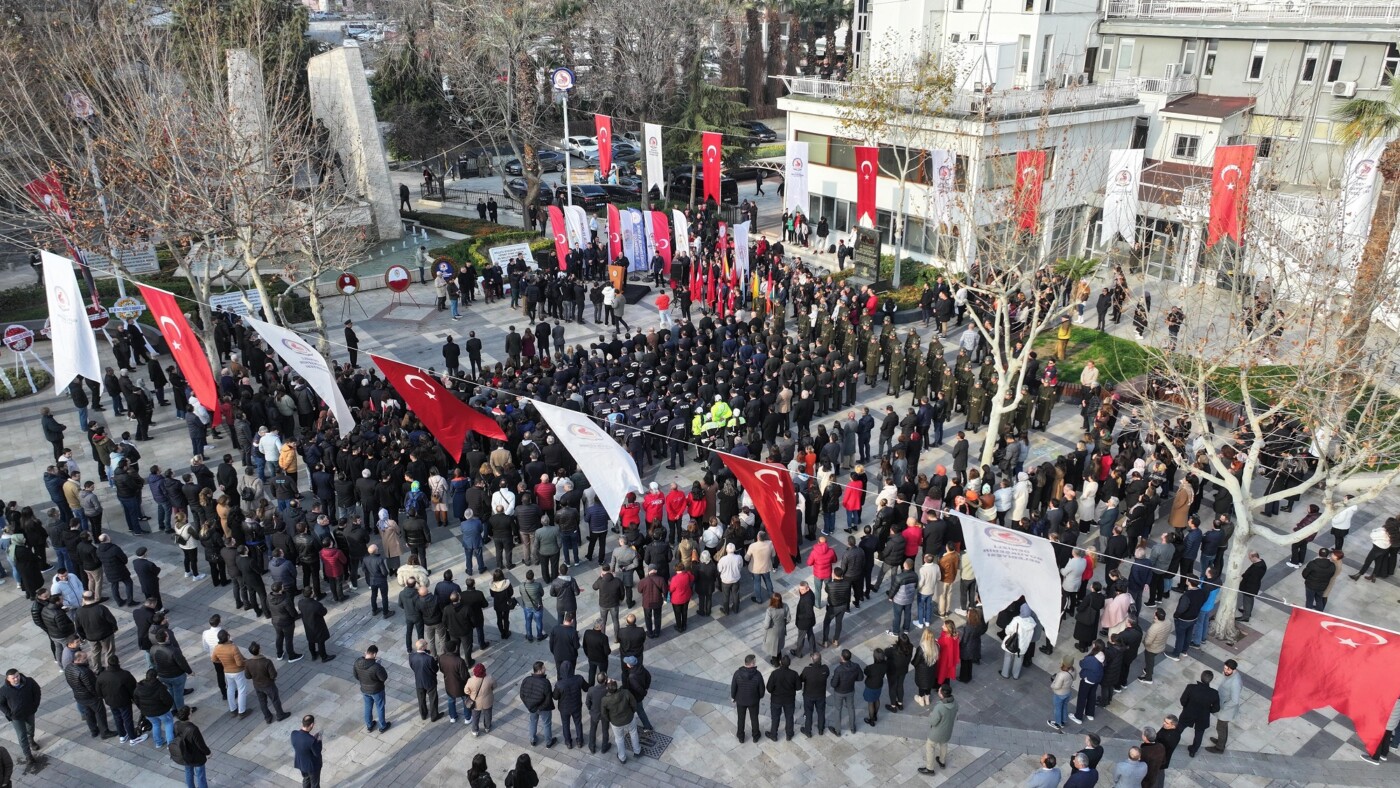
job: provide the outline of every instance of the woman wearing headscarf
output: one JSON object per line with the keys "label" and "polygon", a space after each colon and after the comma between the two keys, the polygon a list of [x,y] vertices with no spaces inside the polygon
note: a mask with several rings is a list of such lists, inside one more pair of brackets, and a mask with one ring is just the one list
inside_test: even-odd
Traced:
{"label": "woman wearing headscarf", "polygon": [[1023,665],[1022,657],[1031,651],[1035,642],[1037,623],[1028,604],[1022,603],[1018,615],[1007,625],[1002,642],[1004,654],[1001,676],[1005,678],[1018,679]]}

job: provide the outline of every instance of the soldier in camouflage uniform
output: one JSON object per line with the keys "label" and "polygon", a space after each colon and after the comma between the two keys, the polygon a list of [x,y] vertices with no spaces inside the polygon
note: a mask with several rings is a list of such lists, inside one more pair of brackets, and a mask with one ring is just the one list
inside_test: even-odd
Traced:
{"label": "soldier in camouflage uniform", "polygon": [[897,342],[891,342],[892,354],[889,365],[887,394],[897,396],[901,393],[904,380],[905,364],[905,357],[903,349]]}

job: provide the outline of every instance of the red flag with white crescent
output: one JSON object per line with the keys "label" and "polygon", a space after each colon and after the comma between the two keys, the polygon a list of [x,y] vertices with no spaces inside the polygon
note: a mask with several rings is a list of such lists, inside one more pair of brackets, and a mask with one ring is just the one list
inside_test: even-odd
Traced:
{"label": "red flag with white crescent", "polygon": [[791,573],[796,568],[793,558],[797,548],[797,519],[796,492],[790,472],[784,467],[721,453],[721,460],[748,493],[785,571]]}
{"label": "red flag with white crescent", "polygon": [[1045,150],[1026,150],[1017,152],[1015,165],[1017,169],[1014,197],[1019,229],[1035,231],[1038,221],[1038,212],[1041,199],[1046,155]]}
{"label": "red flag with white crescent", "polygon": [[665,211],[652,211],[652,221],[655,247],[657,252],[663,259],[663,273],[666,277],[670,277],[673,253],[672,246],[672,235],[669,221]]}
{"label": "red flag with white crescent", "polygon": [[565,219],[562,209],[556,205],[550,205],[548,209],[549,223],[555,246],[558,265],[561,271],[567,269],[567,257],[569,253],[567,230]]}
{"label": "red flag with white crescent", "polygon": [[607,222],[609,263],[613,262],[623,255],[622,236],[622,227],[620,213],[616,206],[610,203],[607,207]]}
{"label": "red flag with white crescent", "polygon": [[612,160],[612,133],[610,116],[598,114],[594,116],[596,138],[599,154],[599,171],[605,179],[610,171]]}
{"label": "red flag with white crescent", "polygon": [[878,147],[870,146],[858,146],[854,147],[857,175],[857,220],[860,225],[872,228],[876,227],[876,190],[878,175]]}
{"label": "red flag with white crescent", "polygon": [[1207,247],[1213,246],[1223,237],[1233,238],[1237,244],[1242,242],[1242,238],[1249,186],[1255,150],[1254,145],[1217,146],[1214,156],[1211,199],[1208,227]]}
{"label": "red flag with white crescent", "polygon": [[722,163],[722,134],[714,132],[702,132],[703,164],[703,196],[705,200],[713,199],[717,205],[721,202],[720,184]]}
{"label": "red flag with white crescent", "polygon": [[52,170],[25,184],[24,189],[37,206],[58,218],[65,227],[71,227],[73,222],[68,202],[58,174]]}
{"label": "red flag with white crescent", "polygon": [[715,304],[716,300],[716,281],[718,277],[717,266],[709,266],[706,272],[706,301],[712,308]]}
{"label": "red flag with white crescent", "polygon": [[423,423],[429,431],[456,460],[460,461],[464,441],[469,431],[504,441],[507,437],[496,421],[462,402],[429,373],[417,367],[370,354],[371,358],[384,374],[386,379],[403,398],[408,407]]}
{"label": "red flag with white crescent", "polygon": [[1283,639],[1270,706],[1269,721],[1300,716],[1315,709],[1330,707],[1351,719],[1358,736],[1370,752],[1374,752],[1385,733],[1390,712],[1400,694],[1400,672],[1394,668],[1400,664],[1400,634],[1338,619],[1313,610],[1293,608]]}
{"label": "red flag with white crescent", "polygon": [[214,426],[219,424],[219,400],[217,387],[212,370],[197,333],[191,329],[173,294],[164,290],[138,283],[138,287],[177,364],[198,400],[210,414]]}

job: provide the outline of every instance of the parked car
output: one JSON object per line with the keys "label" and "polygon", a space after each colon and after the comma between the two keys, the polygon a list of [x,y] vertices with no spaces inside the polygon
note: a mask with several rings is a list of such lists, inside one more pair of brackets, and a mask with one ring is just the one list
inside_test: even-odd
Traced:
{"label": "parked car", "polygon": [[634,180],[625,184],[621,181],[617,184],[602,183],[597,185],[608,194],[611,202],[618,203],[634,202],[640,200],[641,192],[640,182]]}
{"label": "parked car", "polygon": [[[609,194],[601,185],[591,184],[576,184],[571,187],[573,205],[580,206],[590,209],[605,205],[610,202]],[[562,206],[568,203],[566,187],[560,184],[555,190],[555,201]]]}
{"label": "parked car", "polygon": [[583,135],[575,135],[564,138],[563,145],[564,150],[570,153],[586,159],[591,155],[596,156],[598,145],[595,137]]}
{"label": "parked car", "polygon": [[[689,167],[673,169],[668,188],[668,194],[673,200],[687,201],[690,196],[692,176]],[[738,204],[738,182],[733,178],[726,175],[721,177],[720,191],[722,204]],[[695,173],[695,197],[697,202],[702,201],[703,189],[703,174],[698,166]]]}
{"label": "parked car", "polygon": [[[527,192],[527,183],[523,177],[510,179],[504,182],[505,189],[508,194],[516,199],[523,199]],[[552,203],[551,185],[547,183],[541,183],[535,200],[541,204],[547,205]]]}
{"label": "parked car", "polygon": [[745,129],[749,132],[749,140],[753,143],[770,143],[778,141],[776,132],[765,124],[759,121],[739,121],[736,125]]}
{"label": "parked car", "polygon": [[[557,151],[547,149],[536,152],[541,172],[562,172],[567,165],[564,154]],[[509,175],[523,175],[523,170],[520,159],[511,159],[504,166],[505,173]]]}
{"label": "parked car", "polygon": [[[629,142],[615,142],[612,147],[612,163],[632,163],[638,161],[641,157],[640,148]],[[601,152],[598,148],[580,155],[588,164],[597,165],[601,159]]]}

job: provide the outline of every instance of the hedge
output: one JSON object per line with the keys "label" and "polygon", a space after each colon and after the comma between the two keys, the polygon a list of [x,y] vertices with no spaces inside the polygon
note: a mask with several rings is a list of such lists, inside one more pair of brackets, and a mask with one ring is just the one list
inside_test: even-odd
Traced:
{"label": "hedge", "polygon": [[[16,399],[32,395],[29,383],[22,370],[10,366],[0,370],[0,375],[4,376],[9,382],[14,391],[14,396],[2,385],[0,385],[0,402]],[[52,384],[52,377],[43,368],[36,365],[30,365],[30,372],[33,377],[35,386],[42,392]]]}
{"label": "hedge", "polygon": [[520,229],[467,217],[451,214],[431,212],[401,211],[401,217],[414,221],[425,227],[459,233],[474,236],[490,234]]}
{"label": "hedge", "polygon": [[[925,282],[933,284],[939,276],[945,276],[946,272],[943,268],[922,263],[910,258],[905,258],[901,263],[901,287],[888,293],[900,309],[918,308],[922,294],[922,286]],[[893,275],[894,265],[894,255],[882,255],[878,279],[882,281],[890,281]],[[854,269],[849,267],[830,275],[833,281],[840,282],[844,281],[855,273]]]}
{"label": "hedge", "polygon": [[532,252],[536,252],[553,249],[553,241],[530,230],[508,229],[502,231],[470,238],[433,250],[434,256],[446,257],[458,265],[472,265],[480,269],[490,265],[490,260],[486,250],[496,246],[524,242],[528,242]]}

